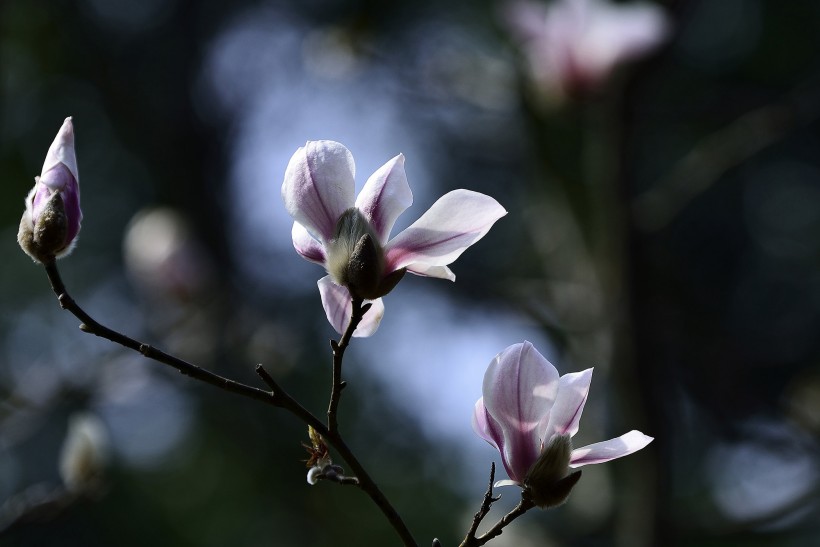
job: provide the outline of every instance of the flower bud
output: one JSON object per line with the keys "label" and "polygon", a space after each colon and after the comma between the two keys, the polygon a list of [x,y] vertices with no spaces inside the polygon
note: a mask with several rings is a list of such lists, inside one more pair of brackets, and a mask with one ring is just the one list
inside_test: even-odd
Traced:
{"label": "flower bud", "polygon": [[82,218],[79,199],[79,180],[76,160],[72,119],[68,117],[64,122],[48,151],[40,177],[35,177],[35,185],[25,200],[26,209],[22,217],[18,234],[18,242],[25,252],[36,261],[47,262],[70,253],[76,241]]}
{"label": "flower bud", "polygon": [[72,416],[70,420],[67,435],[62,447],[59,465],[60,475],[67,489],[76,492],[88,492],[99,486],[107,463],[109,449],[107,431],[99,418],[92,414],[83,413]]}
{"label": "flower bud", "polygon": [[344,211],[336,224],[333,238],[328,245],[327,269],[336,283],[346,287],[354,298],[372,300],[383,296],[392,290],[406,271],[402,269],[385,276],[385,254],[378,237],[370,223],[355,206]]}
{"label": "flower bud", "polygon": [[307,481],[309,485],[315,485],[322,477],[323,468],[316,466],[310,468],[307,474]]}
{"label": "flower bud", "polygon": [[538,506],[544,508],[553,507],[563,504],[568,497],[572,489],[580,478],[581,470],[569,474],[569,466],[572,450],[570,435],[560,435],[552,438],[549,444],[529,470],[523,484],[525,490],[523,495],[527,495]]}

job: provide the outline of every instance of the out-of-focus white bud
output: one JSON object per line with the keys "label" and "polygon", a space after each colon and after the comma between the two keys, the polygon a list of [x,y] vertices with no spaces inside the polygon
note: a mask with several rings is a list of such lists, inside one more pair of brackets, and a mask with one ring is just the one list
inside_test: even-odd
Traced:
{"label": "out-of-focus white bud", "polygon": [[123,246],[126,269],[137,286],[150,296],[161,298],[174,297],[184,300],[207,289],[213,280],[213,266],[203,248],[195,237],[186,220],[177,212],[169,208],[155,208],[141,211],[135,215],[127,228]]}
{"label": "out-of-focus white bud", "polygon": [[107,430],[102,422],[96,415],[89,413],[77,413],[70,418],[66,437],[61,450],[59,469],[61,477],[66,488],[70,491],[81,493],[91,491],[100,486],[109,457],[109,440]]}
{"label": "out-of-focus white bud", "polygon": [[321,477],[322,473],[322,467],[315,466],[310,468],[307,474],[307,482],[311,485],[315,485]]}

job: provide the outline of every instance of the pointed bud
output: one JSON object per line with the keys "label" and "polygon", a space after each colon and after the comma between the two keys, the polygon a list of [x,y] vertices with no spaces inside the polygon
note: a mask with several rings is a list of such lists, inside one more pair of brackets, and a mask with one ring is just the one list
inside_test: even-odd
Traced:
{"label": "pointed bud", "polygon": [[580,478],[581,470],[569,474],[569,466],[572,450],[570,435],[562,435],[551,438],[549,445],[542,452],[539,457],[529,470],[523,482],[524,492],[537,506],[544,508],[553,507],[563,504],[568,497],[572,489]]}
{"label": "pointed bud", "polygon": [[70,253],[76,241],[82,218],[79,197],[79,181],[75,151],[72,119],[68,117],[64,122],[48,151],[40,177],[35,177],[35,185],[25,200],[26,209],[22,217],[18,237],[18,241],[24,251],[36,261],[47,262]]}
{"label": "pointed bud", "polygon": [[337,222],[333,238],[327,246],[327,269],[336,283],[346,287],[354,298],[371,300],[381,297],[392,289],[395,283],[382,293],[382,284],[385,268],[385,256],[378,237],[370,223],[356,207],[345,210]]}

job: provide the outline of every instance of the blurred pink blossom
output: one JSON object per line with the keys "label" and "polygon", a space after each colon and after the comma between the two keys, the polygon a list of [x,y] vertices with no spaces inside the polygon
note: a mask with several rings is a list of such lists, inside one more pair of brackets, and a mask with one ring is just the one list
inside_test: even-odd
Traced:
{"label": "blurred pink blossom", "polygon": [[530,76],[537,87],[551,102],[560,102],[566,98],[584,94],[602,85],[616,65],[640,57],[658,46],[669,34],[669,21],[660,6],[644,2],[634,2],[626,4],[615,4],[606,0],[558,0],[547,5],[533,0],[515,0],[506,7],[503,16],[515,41],[519,43],[528,63]]}

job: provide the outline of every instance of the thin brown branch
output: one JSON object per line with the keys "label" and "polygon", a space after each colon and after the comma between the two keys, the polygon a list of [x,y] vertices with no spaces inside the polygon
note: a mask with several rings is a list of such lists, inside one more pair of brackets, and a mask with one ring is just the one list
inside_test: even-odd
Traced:
{"label": "thin brown branch", "polygon": [[[206,370],[111,329],[99,323],[83,310],[68,293],[54,261],[44,264],[51,286],[61,306],[81,321],[80,329],[84,332],[98,336],[138,352],[147,358],[172,367],[181,373],[227,391],[287,410],[300,420],[316,429],[337,452],[358,478],[360,488],[371,498],[400,537],[405,547],[418,547],[406,525],[389,501],[335,429],[331,432],[326,425],[289,395],[260,364],[255,371],[272,391],[267,391],[238,382]],[[338,344],[334,344],[334,387],[332,400],[334,421],[340,392],[344,385],[340,378],[342,357],[354,330],[369,306],[354,302],[354,311],[350,326]]]}
{"label": "thin brown branch", "polygon": [[493,463],[491,467],[490,479],[489,484],[480,508],[475,515],[470,529],[459,547],[479,547],[485,544],[494,538],[502,534],[504,528],[514,520],[536,506],[525,492],[527,491],[522,492],[522,498],[516,507],[498,521],[491,529],[481,536],[476,537],[476,532],[480,523],[486,516],[490,510],[492,504],[500,499],[500,496],[496,497],[492,495],[495,472],[495,464]]}
{"label": "thin brown branch", "polygon": [[480,546],[485,544],[494,538],[502,534],[504,528],[517,518],[536,506],[530,499],[523,497],[516,507],[496,523],[488,532],[477,538],[475,543],[470,545]]}
{"label": "thin brown branch", "polygon": [[363,300],[354,298],[352,302],[352,312],[349,324],[339,341],[331,341],[331,346],[333,354],[332,375],[332,385],[330,399],[327,412],[328,424],[328,429],[333,432],[337,431],[338,427],[338,420],[337,416],[341,393],[345,386],[345,382],[342,379],[342,364],[345,351],[349,344],[354,332],[360,323],[364,315],[370,308],[372,304],[363,304]]}
{"label": "thin brown branch", "polygon": [[472,545],[477,545],[475,535],[481,522],[491,509],[492,504],[500,499],[500,496],[496,497],[493,496],[493,486],[495,478],[495,463],[492,461],[491,466],[489,482],[481,506],[474,516],[472,524],[467,534],[460,547],[468,547]]}
{"label": "thin brown branch", "polygon": [[56,294],[61,307],[71,313],[81,321],[80,329],[84,332],[98,336],[138,352],[150,359],[171,366],[183,374],[227,391],[231,392],[276,406],[281,406],[269,392],[237,382],[187,362],[151,346],[138,341],[100,324],[84,311],[67,292],[55,263],[52,261],[44,265],[53,290]]}

